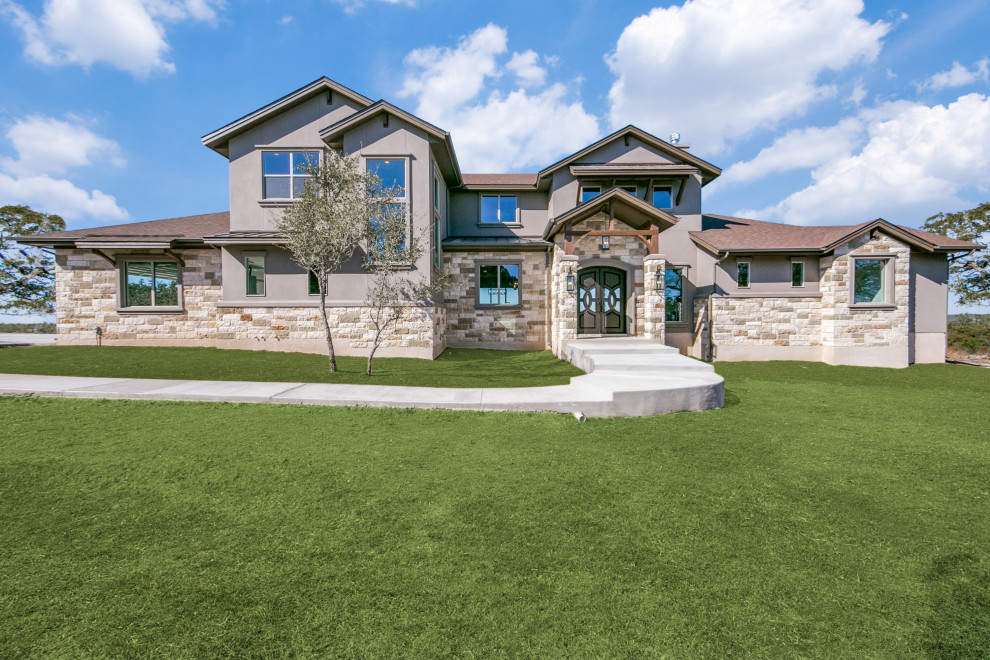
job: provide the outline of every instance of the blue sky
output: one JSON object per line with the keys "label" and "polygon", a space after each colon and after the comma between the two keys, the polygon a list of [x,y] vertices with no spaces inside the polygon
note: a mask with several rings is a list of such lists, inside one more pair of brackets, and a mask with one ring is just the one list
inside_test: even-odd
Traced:
{"label": "blue sky", "polygon": [[892,2],[761,0],[696,0],[680,3],[594,1],[477,3],[440,0],[304,0],[297,2],[217,0],[0,0],[0,204],[21,203],[63,215],[74,228],[227,210],[227,162],[201,144],[200,136],[325,74],[373,99],[386,99],[450,131],[464,171],[534,171],[629,122],[663,137],[678,131],[695,154],[723,168],[724,176],[706,189],[705,211],[801,224],[852,224],[879,217],[914,227],[936,212],[967,209],[990,199],[990,2]]}

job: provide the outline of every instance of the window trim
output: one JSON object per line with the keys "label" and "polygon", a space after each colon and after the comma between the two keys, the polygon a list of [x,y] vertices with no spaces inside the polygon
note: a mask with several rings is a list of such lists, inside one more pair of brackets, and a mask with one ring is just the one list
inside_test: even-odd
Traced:
{"label": "window trim", "polygon": [[[749,257],[736,260],[735,284],[737,289],[751,289],[753,272],[752,261]],[[747,265],[747,273],[748,277],[746,285],[739,285],[739,267],[743,264]]]}
{"label": "window trim", "polygon": [[[483,259],[474,262],[474,273],[475,277],[474,282],[474,307],[477,309],[486,309],[507,310],[522,309],[524,306],[524,293],[522,259]],[[482,303],[480,300],[480,271],[482,266],[490,266],[488,265],[503,266],[517,265],[519,269],[519,282],[518,293],[519,303],[512,305],[503,305]]]}
{"label": "window trim", "polygon": [[[666,278],[666,271],[675,269],[681,271],[681,319],[677,321],[666,321],[666,295],[667,289],[665,281],[664,292],[665,325],[687,326],[692,322],[684,319],[685,313],[686,298],[685,291],[685,285],[688,281],[689,265],[673,263],[669,262],[665,264],[664,272]],[[692,311],[692,319],[693,317],[693,309]]]}
{"label": "window trim", "polygon": [[264,293],[258,294],[254,294],[248,293],[248,267],[247,260],[250,258],[261,258],[266,261],[267,252],[263,251],[244,251],[242,253],[245,276],[244,285],[245,283],[245,297],[267,297],[267,263],[263,262],[264,274],[263,287],[264,285]]}
{"label": "window trim", "polygon": [[[790,280],[791,284],[791,288],[803,288],[806,286],[807,278],[807,267],[806,260],[802,258],[793,258],[790,260],[791,268],[791,275]],[[797,285],[794,284],[794,264],[801,264],[801,284]]]}
{"label": "window trim", "polygon": [[405,183],[403,187],[403,197],[396,197],[396,202],[408,204],[411,200],[411,189],[412,185],[411,178],[411,156],[393,155],[364,154],[361,158],[364,171],[368,172],[367,161],[380,160],[403,160],[404,164],[404,171]]}
{"label": "window trim", "polygon": [[[519,203],[519,196],[515,194],[503,194],[499,192],[491,193],[482,192],[478,196],[478,211],[479,211],[477,227],[522,227],[521,218]],[[483,199],[486,197],[495,197],[499,200],[497,205],[500,218],[498,222],[483,222]],[[501,205],[500,201],[502,197],[511,197],[516,200],[515,211],[515,217],[512,222],[505,222],[501,221]]]}
{"label": "window trim", "polygon": [[[293,174],[292,160],[290,155],[290,166],[288,174],[266,175],[264,169],[264,153],[315,153],[318,158],[318,164],[322,164],[324,158],[323,149],[318,147],[278,148],[269,147],[259,149],[261,156],[261,189],[260,204],[269,206],[290,203],[300,198],[292,196],[294,192],[293,178],[306,176]],[[266,197],[265,179],[269,176],[289,179],[289,187],[290,197]]]}
{"label": "window trim", "polygon": [[[672,210],[675,206],[674,202],[673,185],[654,185],[650,191],[650,204],[656,208],[663,210]],[[659,189],[668,191],[670,202],[670,206],[662,207],[656,206],[654,202],[655,192]]]}
{"label": "window trim", "polygon": [[[184,312],[184,300],[183,269],[177,260],[166,255],[154,255],[130,254],[119,256],[117,260],[117,311],[121,313],[169,313]],[[172,306],[126,306],[126,266],[127,262],[163,262],[175,264],[177,269],[177,297],[178,305]]]}
{"label": "window trim", "polygon": [[[894,309],[898,307],[895,301],[896,285],[896,261],[897,255],[890,253],[862,254],[849,256],[849,268],[848,305],[850,309]],[[856,262],[863,260],[875,260],[884,261],[884,302],[871,302],[855,303],[856,273]]]}
{"label": "window trim", "polygon": [[[638,185],[634,184],[621,184],[616,186],[621,189],[638,198]],[[628,189],[632,188],[632,190]]]}
{"label": "window trim", "polygon": [[433,214],[433,226],[431,230],[433,246],[433,262],[434,269],[438,271],[442,270],[441,218],[438,211]]}

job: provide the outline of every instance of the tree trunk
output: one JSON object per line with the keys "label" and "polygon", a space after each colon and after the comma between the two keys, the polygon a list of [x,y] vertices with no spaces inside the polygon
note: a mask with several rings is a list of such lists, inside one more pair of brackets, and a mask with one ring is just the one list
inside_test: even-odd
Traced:
{"label": "tree trunk", "polygon": [[325,335],[328,348],[330,372],[334,374],[337,370],[335,355],[325,304],[326,298],[326,291],[325,280],[321,274],[319,283],[320,293],[320,305],[321,315],[324,327]]}

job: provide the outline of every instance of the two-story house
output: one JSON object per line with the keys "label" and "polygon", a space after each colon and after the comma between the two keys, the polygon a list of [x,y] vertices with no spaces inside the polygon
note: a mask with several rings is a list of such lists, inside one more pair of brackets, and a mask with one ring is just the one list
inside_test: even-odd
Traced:
{"label": "two-story house", "polygon": [[[305,180],[298,166],[332,149],[358,155],[361,165],[403,188],[412,232],[431,247],[411,272],[416,275],[450,272],[454,281],[439,301],[410,301],[403,323],[378,354],[433,358],[448,346],[562,351],[573,338],[617,335],[651,338],[699,358],[727,360],[811,359],[830,363],[903,367],[913,362],[942,362],[945,357],[948,256],[980,246],[878,220],[848,226],[802,227],[702,213],[703,187],[720,175],[720,169],[678,145],[629,126],[533,174],[465,174],[460,169],[450,134],[386,102],[372,100],[324,77],[204,136],[203,143],[229,161],[230,212],[46,234],[20,241],[56,250],[58,344],[93,344],[97,327],[105,344],[183,345],[324,352],[314,280],[290,259],[273,221],[294,200]],[[358,254],[331,280],[328,304],[336,345],[343,355],[365,354],[370,337],[364,298],[368,279]]]}

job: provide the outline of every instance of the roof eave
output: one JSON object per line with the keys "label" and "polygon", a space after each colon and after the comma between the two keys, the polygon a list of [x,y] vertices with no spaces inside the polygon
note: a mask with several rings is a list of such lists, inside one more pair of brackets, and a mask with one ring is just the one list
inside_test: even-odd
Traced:
{"label": "roof eave", "polygon": [[226,157],[230,156],[226,145],[229,139],[263,121],[272,114],[282,111],[288,107],[312,97],[328,89],[367,107],[373,103],[370,99],[324,76],[311,83],[288,94],[203,136],[201,140],[204,145]]}
{"label": "roof eave", "polygon": [[581,216],[603,203],[618,200],[631,206],[648,215],[654,216],[658,219],[666,221],[671,227],[680,220],[672,214],[657,208],[620,188],[614,187],[550,220],[542,235],[543,240],[547,240],[558,231],[563,224],[576,218],[583,219]]}

